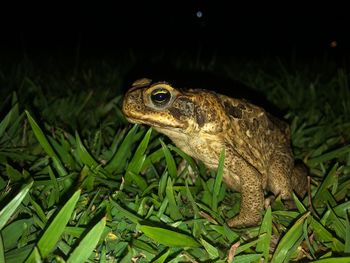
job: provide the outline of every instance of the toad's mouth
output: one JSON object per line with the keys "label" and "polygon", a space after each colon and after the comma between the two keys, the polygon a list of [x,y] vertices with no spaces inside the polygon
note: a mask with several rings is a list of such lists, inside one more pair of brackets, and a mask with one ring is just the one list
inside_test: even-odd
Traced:
{"label": "toad's mouth", "polygon": [[186,127],[185,123],[173,122],[175,121],[169,120],[157,121],[156,119],[148,117],[144,115],[136,116],[125,115],[126,119],[130,122],[136,124],[142,124],[150,126],[157,128],[166,129],[182,129],[186,128]]}

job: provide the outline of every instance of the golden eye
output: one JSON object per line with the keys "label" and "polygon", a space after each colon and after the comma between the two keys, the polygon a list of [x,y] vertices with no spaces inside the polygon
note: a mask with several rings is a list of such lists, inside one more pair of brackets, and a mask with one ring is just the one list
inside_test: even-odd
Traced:
{"label": "golden eye", "polygon": [[155,105],[160,106],[167,104],[170,100],[171,96],[170,92],[166,89],[162,88],[158,88],[158,89],[153,90],[151,94],[151,99],[152,101]]}

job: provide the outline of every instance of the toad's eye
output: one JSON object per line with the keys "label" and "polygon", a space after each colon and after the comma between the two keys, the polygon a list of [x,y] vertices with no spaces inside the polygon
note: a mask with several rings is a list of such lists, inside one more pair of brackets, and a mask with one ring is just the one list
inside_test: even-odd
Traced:
{"label": "toad's eye", "polygon": [[163,88],[159,88],[152,91],[151,95],[151,99],[154,104],[160,106],[167,104],[170,101],[171,95],[169,91]]}

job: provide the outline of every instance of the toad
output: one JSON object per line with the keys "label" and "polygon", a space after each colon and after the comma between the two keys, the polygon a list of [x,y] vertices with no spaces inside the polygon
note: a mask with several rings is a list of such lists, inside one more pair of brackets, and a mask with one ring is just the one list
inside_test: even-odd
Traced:
{"label": "toad", "polygon": [[264,207],[264,191],[269,191],[285,200],[292,200],[293,191],[300,197],[305,196],[307,185],[306,167],[301,164],[295,164],[291,147],[289,127],[286,123],[269,114],[262,108],[240,99],[236,99],[207,90],[195,89],[184,90],[178,89],[166,82],[159,82],[153,83],[148,78],[135,81],[124,97],[122,110],[129,122],[152,126],[155,130],[169,137],[177,147],[194,158],[200,160],[210,169],[217,169],[220,153],[224,150],[225,154],[223,180],[229,188],[239,191],[241,195],[241,204],[239,214],[228,220],[227,224],[231,227],[243,227],[257,225],[261,220]]}

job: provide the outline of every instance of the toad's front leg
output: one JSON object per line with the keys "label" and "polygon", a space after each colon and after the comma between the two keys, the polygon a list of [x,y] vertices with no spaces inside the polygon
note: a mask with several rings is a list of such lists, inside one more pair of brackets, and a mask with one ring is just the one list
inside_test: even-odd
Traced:
{"label": "toad's front leg", "polygon": [[240,175],[241,195],[241,205],[239,214],[231,219],[228,220],[227,223],[230,227],[241,227],[252,226],[256,225],[260,223],[262,217],[262,213],[264,206],[264,194],[261,181],[261,176],[259,172],[253,167],[243,161],[235,164],[235,173]]}

